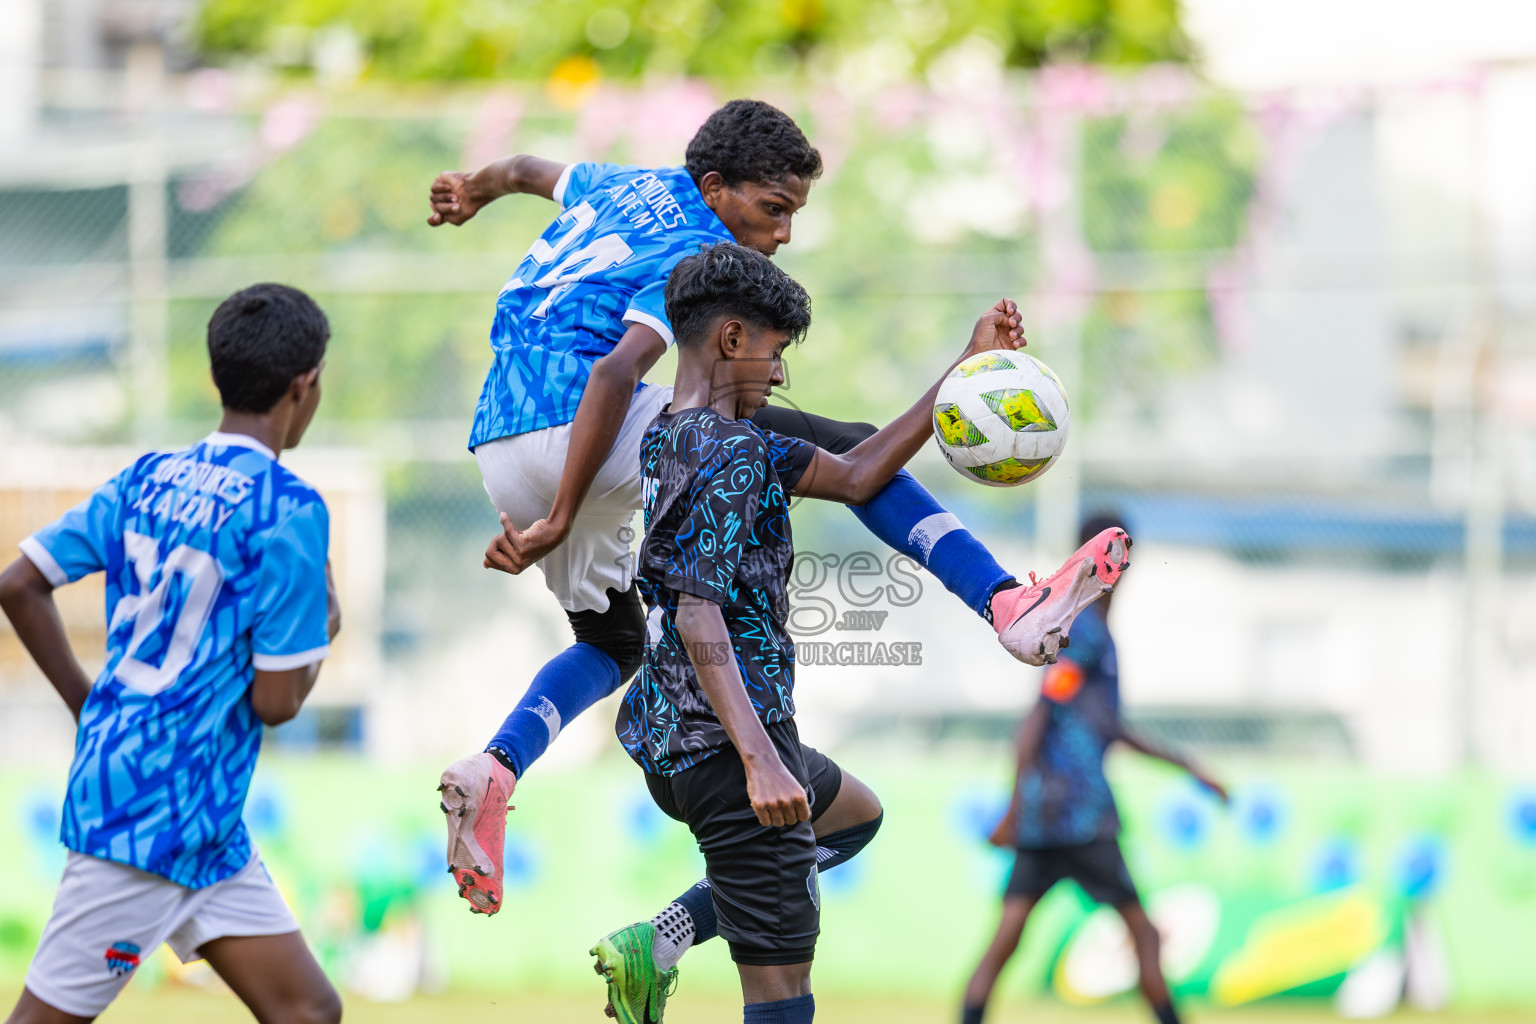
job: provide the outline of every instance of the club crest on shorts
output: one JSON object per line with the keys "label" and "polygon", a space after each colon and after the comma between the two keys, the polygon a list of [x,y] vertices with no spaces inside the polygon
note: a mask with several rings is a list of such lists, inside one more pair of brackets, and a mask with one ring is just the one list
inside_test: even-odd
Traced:
{"label": "club crest on shorts", "polygon": [[133,971],[140,963],[140,947],[133,942],[120,941],[112,944],[106,951],[104,955],[108,972],[115,976],[123,976]]}

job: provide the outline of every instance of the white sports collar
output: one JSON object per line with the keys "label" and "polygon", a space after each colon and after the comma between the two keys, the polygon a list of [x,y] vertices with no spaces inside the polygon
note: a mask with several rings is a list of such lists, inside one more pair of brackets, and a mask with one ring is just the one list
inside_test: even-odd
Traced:
{"label": "white sports collar", "polygon": [[214,431],[204,439],[204,443],[220,446],[232,446],[243,447],[257,451],[265,455],[270,459],[277,462],[277,455],[265,444],[251,436],[244,434]]}

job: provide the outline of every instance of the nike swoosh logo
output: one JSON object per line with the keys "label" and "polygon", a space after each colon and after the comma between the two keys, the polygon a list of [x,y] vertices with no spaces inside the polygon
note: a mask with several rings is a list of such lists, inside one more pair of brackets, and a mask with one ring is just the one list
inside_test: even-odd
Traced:
{"label": "nike swoosh logo", "polygon": [[1041,605],[1044,601],[1048,599],[1053,589],[1049,585],[1043,588],[1041,595],[1034,604],[1018,617],[1021,619],[1029,614]]}

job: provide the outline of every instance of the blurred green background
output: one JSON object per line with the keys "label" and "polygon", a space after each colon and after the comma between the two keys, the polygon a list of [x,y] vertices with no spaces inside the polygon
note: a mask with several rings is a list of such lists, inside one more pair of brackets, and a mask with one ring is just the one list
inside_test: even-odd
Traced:
{"label": "blurred green background", "polygon": [[[884,422],[923,390],[998,296],[1019,299],[1032,349],[1064,378],[1074,406],[1069,455],[1037,485],[1000,491],[967,484],[926,451],[912,469],[1019,573],[1056,564],[1090,509],[1121,509],[1139,541],[1113,615],[1131,718],[1231,777],[1236,805],[1216,810],[1176,775],[1115,755],[1132,867],[1170,935],[1170,974],[1203,1019],[1297,1021],[1425,1007],[1466,1021],[1536,1001],[1536,495],[1536,149],[1523,143],[1536,110],[1536,38],[1513,7],[1488,15],[1475,0],[1448,22],[1364,2],[1317,8],[1210,0],[784,0],[758,1],[11,0],[0,28],[0,412],[0,543],[27,535],[140,450],[199,437],[218,415],[203,351],[206,317],[227,293],[258,280],[283,280],[315,293],[333,321],[323,407],[296,465],[331,502],[348,629],[304,716],[270,736],[247,816],[310,938],[357,1008],[352,1019],[586,1019],[599,1005],[583,952],[598,933],[656,910],[701,870],[685,834],[657,816],[613,743],[608,705],[573,723],[518,793],[508,911],[493,922],[468,916],[443,873],[433,784],[442,764],[478,747],[568,627],[538,581],[483,572],[479,557],[496,521],[464,442],[485,369],[494,296],[554,208],[527,197],[500,201],[463,229],[427,229],[426,189],[435,174],[512,154],[670,165],[718,103],[747,94],[780,104],[822,150],[827,166],[778,261],[813,295],[815,326],[789,360],[785,400],[813,412]],[[1007,736],[1038,680],[993,649],[980,624],[930,582],[917,605],[893,607],[878,640],[922,642],[921,669],[805,668],[798,684],[804,730],[883,794],[888,823],[869,853],[829,878],[817,981],[830,1020],[943,1020],[990,928],[1007,859],[980,842],[1006,790]],[[20,980],[62,864],[56,816],[73,729],[7,629],[0,630],[0,951],[0,977]],[[1138,1020],[1120,935],[1068,887],[1044,906],[997,1000],[997,1020]],[[161,955],[107,1020],[220,1019],[234,1010]],[[730,965],[719,947],[689,955],[677,1022],[734,1014]],[[875,546],[840,509],[805,505],[794,516],[801,551],[836,560]],[[84,585],[63,599],[66,619],[87,663],[100,660],[100,593]],[[1411,57],[1383,72],[1386,34]],[[1465,38],[1484,23],[1500,37],[1468,51]],[[812,597],[852,606],[833,578]]]}

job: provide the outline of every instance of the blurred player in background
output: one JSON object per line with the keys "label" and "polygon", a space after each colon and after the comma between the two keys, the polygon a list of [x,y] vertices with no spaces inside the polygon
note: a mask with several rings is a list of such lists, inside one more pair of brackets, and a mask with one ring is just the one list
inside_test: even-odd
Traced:
{"label": "blurred player in background", "polygon": [[[1046,671],[1039,700],[1021,723],[1017,736],[1015,785],[1007,812],[990,837],[991,844],[1018,851],[1005,891],[1002,917],[990,945],[966,987],[961,1024],[979,1024],[999,974],[1016,949],[1031,910],[1054,885],[1065,879],[1076,881],[1093,901],[1115,907],[1128,927],[1138,961],[1141,990],[1161,1024],[1179,1024],[1159,960],[1160,938],[1142,905],[1118,844],[1121,821],[1102,765],[1108,748],[1115,741],[1181,768],[1225,803],[1225,789],[1189,762],[1134,732],[1122,721],[1116,649],[1106,621],[1112,598],[1107,596],[1081,613],[1072,631],[1070,645]],[[1093,515],[1083,523],[1080,536],[1086,541],[1107,529],[1125,528],[1117,515]]]}
{"label": "blurred player in background", "polygon": [[[498,297],[491,339],[495,360],[479,399],[469,443],[504,525],[487,552],[485,565],[516,574],[537,563],[572,624],[575,643],[543,667],[485,751],[454,763],[440,777],[441,808],[448,822],[448,867],[473,912],[493,914],[501,908],[506,804],[518,780],[576,714],[615,691],[638,670],[645,648],[645,624],[634,582],[632,517],[642,503],[639,438],[671,397],[671,387],[644,385],[640,379],[674,340],[663,300],[668,276],[677,262],[708,244],[733,241],[770,256],[791,239],[791,220],[821,172],[821,158],[789,116],[763,102],[736,99],[711,115],[688,146],[685,166],[652,169],[593,163],[564,164],[523,154],[470,173],[446,172],[432,184],[430,225],[462,224],[499,196],[530,193],[557,202],[564,210],[531,248]],[[1090,576],[1095,561],[1082,550],[1049,578],[1023,586],[905,470],[854,512],[880,540],[915,559],[994,627],[1003,646],[1024,662],[1037,665],[1053,658],[1072,616],[1106,586]],[[847,452],[875,430],[769,406],[753,419],[760,425],[836,453]],[[707,890],[676,910],[688,933],[710,910]],[[465,698],[474,714],[484,703]]]}
{"label": "blurred player in background", "polygon": [[[145,455],[71,511],[20,543],[23,555],[0,574],[0,604],[22,642],[80,723],[63,812],[62,840],[70,852],[58,894],[9,1024],[59,1024],[92,1019],[106,1009],[142,962],[164,941],[184,963],[204,958],[261,1022],[335,1022],[342,1016],[339,997],[316,962],[247,833],[241,817],[264,726],[295,717],[341,624],[328,564],[328,514],[319,494],[278,462],[280,452],[298,445],[316,410],[329,327],[322,310],[303,292],[270,283],[239,291],[219,306],[208,325],[208,350],[224,410],[220,428],[189,449]],[[100,570],[107,572],[106,664],[93,684],[70,648],[51,591]]]}

